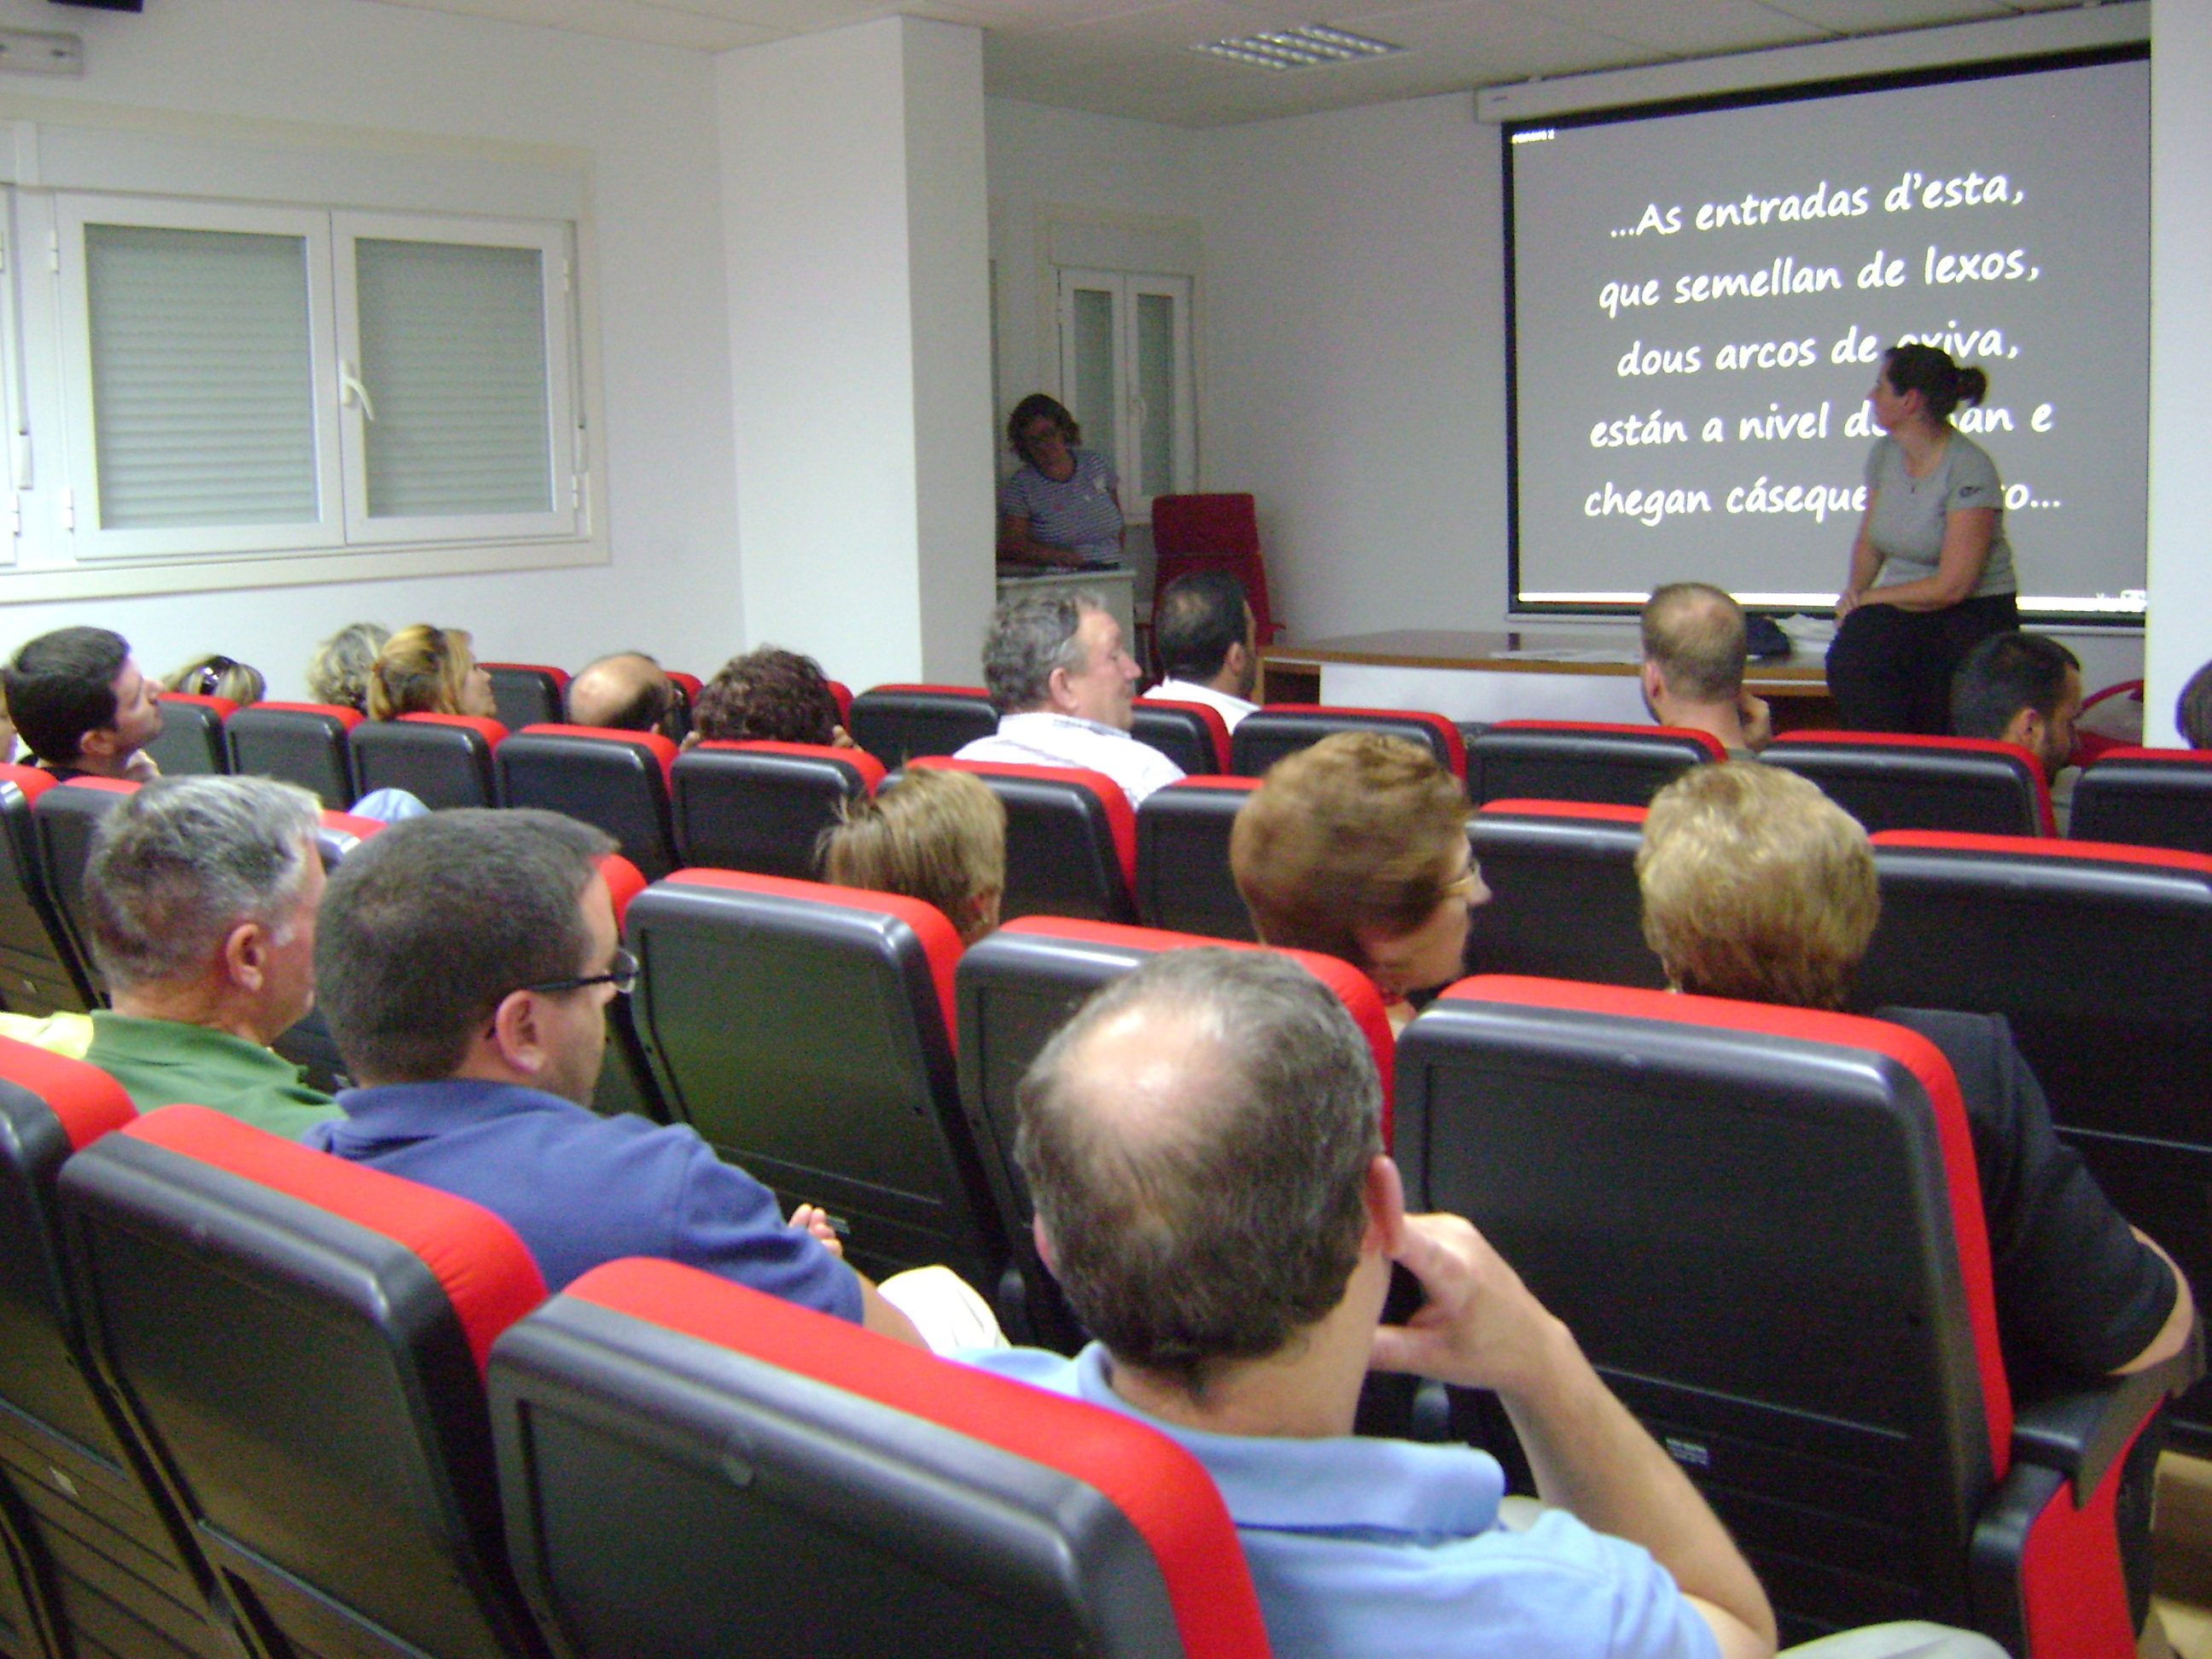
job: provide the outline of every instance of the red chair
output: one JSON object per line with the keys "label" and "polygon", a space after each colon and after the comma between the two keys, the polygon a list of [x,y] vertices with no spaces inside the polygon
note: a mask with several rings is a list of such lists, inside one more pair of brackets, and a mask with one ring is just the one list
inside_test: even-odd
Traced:
{"label": "red chair", "polygon": [[1333,733],[1348,731],[1372,731],[1425,744],[1455,777],[1464,780],[1468,773],[1468,756],[1462,734],[1453,722],[1431,712],[1269,703],[1240,721],[1231,739],[1231,773],[1261,777],[1275,762]]}
{"label": "red chair", "polygon": [[353,728],[349,738],[357,785],[363,795],[384,788],[405,789],[434,810],[467,807],[489,807],[496,804],[494,752],[508,734],[505,725],[491,719],[415,712],[388,721],[365,721]]}
{"label": "red chair", "polygon": [[2087,766],[2076,783],[2069,833],[2075,839],[2163,848],[2212,854],[2212,751],[2115,746],[2104,750]]}
{"label": "red chair", "polygon": [[1167,1659],[1266,1659],[1267,1638],[1235,1531],[1212,1480],[1182,1449],[1133,1419],[956,1364],[685,1267],[632,1259],[598,1267],[500,1339],[489,1377],[512,1552],[532,1600],[568,1654],[658,1656],[717,1652],[1144,1654]]}
{"label": "red chair", "polygon": [[31,816],[40,865],[58,917],[90,988],[104,1000],[107,988],[91,950],[88,917],[84,906],[83,884],[92,842],[106,814],[143,786],[136,781],[82,775],[41,793],[32,805]]}
{"label": "red chair", "polygon": [[1500,799],[1485,802],[1468,825],[1473,854],[1492,897],[1471,913],[1467,957],[1470,970],[1664,988],[1664,970],[1642,936],[1642,895],[1634,867],[1644,815],[1644,807],[1590,801]]}
{"label": "red chair", "polygon": [[94,1006],[95,997],[49,884],[38,846],[32,811],[35,799],[58,785],[52,775],[39,768],[0,763],[0,998],[9,1012],[41,1016],[61,1011],[82,1012]]}
{"label": "red chair", "polygon": [[1136,900],[1145,926],[1228,940],[1257,942],[1250,915],[1236,885],[1229,853],[1235,817],[1260,781],[1250,776],[1191,775],[1152,793],[1136,811]]}
{"label": "red chair", "polygon": [[996,733],[999,714],[982,688],[932,684],[884,684],[865,690],[851,700],[845,723],[854,743],[890,770],[925,755],[951,755],[969,742]]}
{"label": "red chair", "polygon": [[1219,710],[1208,704],[1148,696],[1137,699],[1133,705],[1131,735],[1163,752],[1188,775],[1219,775],[1231,769],[1231,736],[1228,725]]}
{"label": "red chair", "polygon": [[1477,804],[1508,799],[1613,804],[1642,809],[1657,791],[1692,766],[1724,760],[1726,751],[1717,738],[1699,730],[1651,725],[1573,721],[1503,720],[1479,731],[1468,747],[1468,793]]}
{"label": "red chair", "polygon": [[1242,585],[1255,622],[1257,640],[1262,646],[1273,641],[1281,627],[1272,617],[1264,561],[1259,542],[1255,498],[1249,493],[1160,495],[1152,502],[1152,538],[1156,558],[1155,593],[1183,574],[1203,569],[1224,569]]}
{"label": "red chair", "polygon": [[507,1224],[469,1201],[311,1150],[196,1105],[150,1113],[70,1159],[59,1184],[92,1347],[224,1583],[288,1651],[419,1659],[423,1654],[545,1656],[547,1648],[513,1581],[506,1555],[480,1371],[495,1337],[544,1297],[538,1267]]}
{"label": "red chair", "polygon": [[1000,799],[1007,815],[1006,884],[1000,914],[1006,921],[1034,913],[1133,923],[1136,850],[1135,819],[1125,792],[1110,777],[1088,769],[1041,766],[932,756],[916,758],[914,767],[969,771]]}
{"label": "red chair", "polygon": [[2013,1652],[2127,1659],[2136,1629],[2114,1510],[2132,1449],[2170,1390],[2202,1370],[2202,1352],[2051,1402],[2015,1402],[2002,1365],[1977,1163],[1954,1078],[1936,1047],[1904,1028],[1845,1015],[1545,980],[1484,976],[1454,986],[1409,1026],[1399,1043],[1396,1152],[1413,1206],[1463,1213],[1480,1228],[1705,1493],[1770,1592],[1789,1643],[1842,1626],[1915,1617],[1979,1629]]}
{"label": "red chair", "polygon": [[564,669],[548,665],[497,662],[479,663],[490,678],[497,718],[511,732],[532,724],[555,724],[565,721],[564,692],[569,677]]}
{"label": "red chair", "polygon": [[1938,830],[2000,835],[2054,836],[2055,820],[2041,763],[2025,749],[2000,740],[1863,732],[1799,731],[1775,738],[1760,758],[1810,778],[1871,832],[1890,830]]}
{"label": "red chair", "polygon": [[757,740],[702,742],[679,754],[671,770],[672,806],[678,847],[684,865],[748,870],[805,879],[817,877],[816,847],[821,834],[836,822],[839,805],[872,795],[884,776],[883,765],[864,750]]}

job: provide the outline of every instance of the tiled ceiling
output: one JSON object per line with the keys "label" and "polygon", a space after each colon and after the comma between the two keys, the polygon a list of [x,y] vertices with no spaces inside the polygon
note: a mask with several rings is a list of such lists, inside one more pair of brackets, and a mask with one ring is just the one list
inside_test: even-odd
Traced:
{"label": "tiled ceiling", "polygon": [[[2059,9],[2080,0],[365,0],[714,52],[900,13],[977,25],[986,29],[985,85],[991,94],[1198,128],[1514,82]],[[1296,22],[1334,23],[1407,48],[1393,57],[1306,70],[1275,71],[1195,54],[1190,46]]]}

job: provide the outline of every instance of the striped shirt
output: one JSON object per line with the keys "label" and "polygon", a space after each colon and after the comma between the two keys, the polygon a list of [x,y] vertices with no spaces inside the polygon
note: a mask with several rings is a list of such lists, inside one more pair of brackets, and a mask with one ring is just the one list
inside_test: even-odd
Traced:
{"label": "striped shirt", "polygon": [[1025,462],[1000,488],[1000,508],[1006,517],[1027,520],[1030,538],[1046,545],[1075,550],[1091,562],[1118,562],[1121,553],[1122,514],[1114,495],[1119,482],[1112,465],[1097,452],[1079,448],[1071,450],[1076,468],[1068,479],[1054,481]]}

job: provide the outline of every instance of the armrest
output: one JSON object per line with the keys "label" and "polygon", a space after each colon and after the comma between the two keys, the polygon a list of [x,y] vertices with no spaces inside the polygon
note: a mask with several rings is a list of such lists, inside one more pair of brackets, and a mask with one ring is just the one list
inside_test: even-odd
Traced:
{"label": "armrest", "polygon": [[2072,1482],[2076,1506],[2087,1504],[2113,1460],[2125,1449],[2144,1421],[2166,1396],[2180,1393],[2204,1374],[2204,1356],[2201,1324],[2179,1353],[2158,1364],[2132,1374],[2106,1378],[2082,1389],[2018,1407],[2011,1446],[2014,1460],[2059,1472]]}

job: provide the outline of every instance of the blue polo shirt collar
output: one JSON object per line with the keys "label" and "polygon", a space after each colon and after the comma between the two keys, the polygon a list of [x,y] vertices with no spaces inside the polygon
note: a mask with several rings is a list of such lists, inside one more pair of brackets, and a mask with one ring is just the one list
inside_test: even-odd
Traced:
{"label": "blue polo shirt collar", "polygon": [[343,1091],[336,1098],[347,1115],[348,1138],[372,1142],[413,1140],[445,1133],[475,1122],[541,1112],[580,1112],[586,1109],[558,1097],[523,1085],[496,1080],[456,1079],[428,1083],[404,1083]]}

